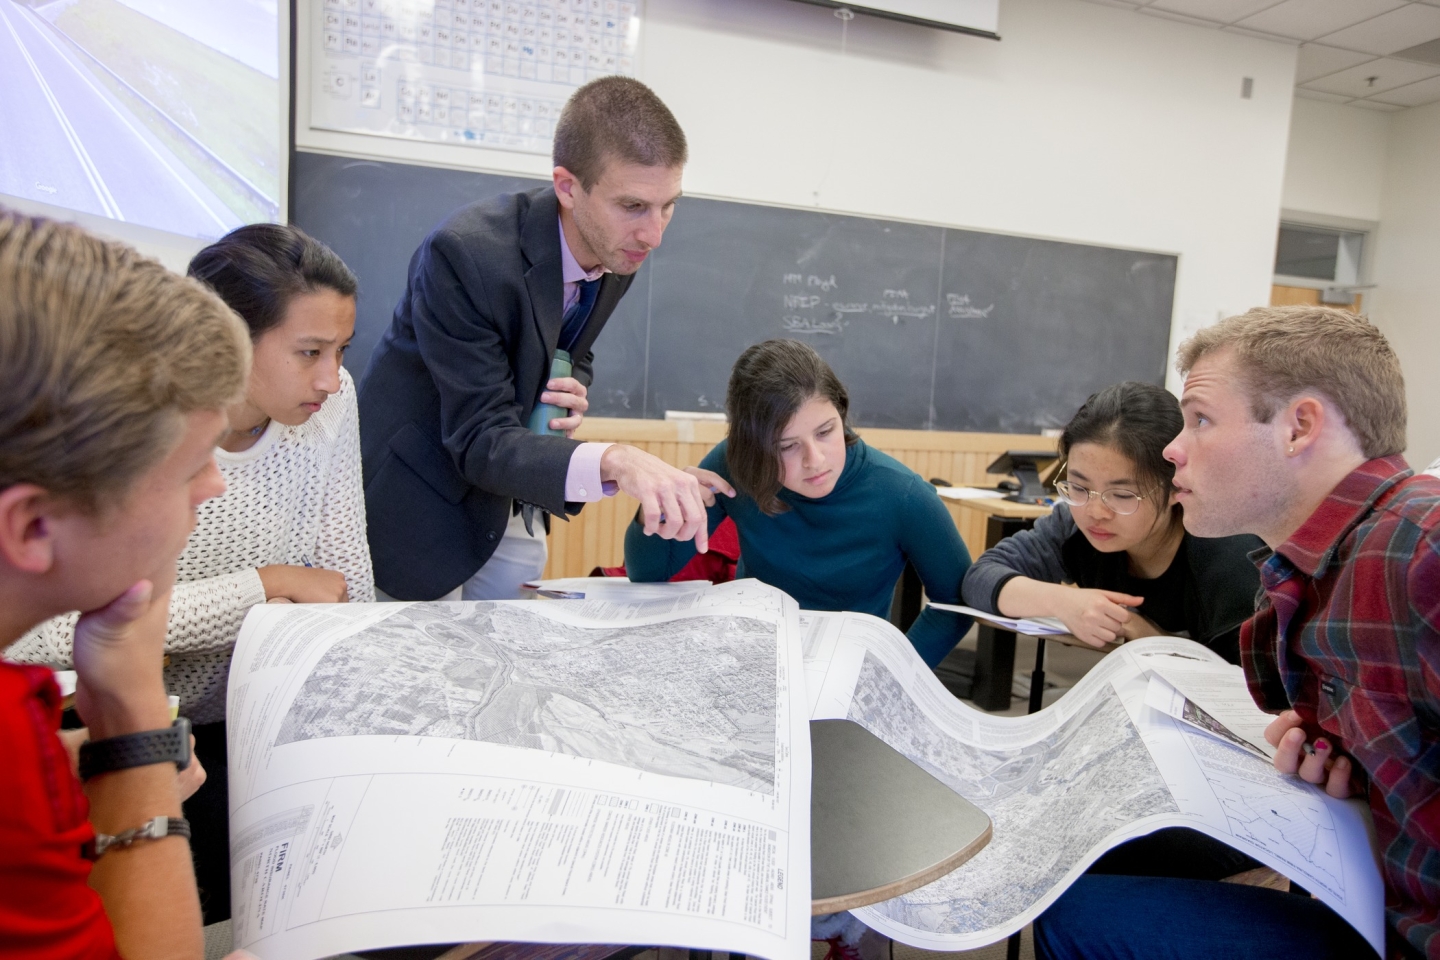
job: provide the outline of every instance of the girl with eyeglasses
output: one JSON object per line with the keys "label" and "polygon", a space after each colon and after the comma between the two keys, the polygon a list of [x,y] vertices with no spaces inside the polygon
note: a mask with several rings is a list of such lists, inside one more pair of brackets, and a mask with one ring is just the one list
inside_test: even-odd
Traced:
{"label": "girl with eyeglasses", "polygon": [[1184,426],[1178,400],[1162,387],[1132,381],[1111,386],[1091,396],[1063,430],[1059,451],[1066,461],[1065,478],[1055,485],[1062,501],[1031,529],[1007,538],[983,554],[967,572],[962,590],[966,605],[1012,617],[1046,616],[1059,618],[1077,638],[1093,646],[1158,634],[1187,635],[1237,664],[1239,627],[1253,613],[1259,573],[1246,554],[1262,545],[1258,538],[1245,536],[1211,539],[1193,537],[1184,530],[1180,505],[1172,497],[1173,466],[1161,453]]}

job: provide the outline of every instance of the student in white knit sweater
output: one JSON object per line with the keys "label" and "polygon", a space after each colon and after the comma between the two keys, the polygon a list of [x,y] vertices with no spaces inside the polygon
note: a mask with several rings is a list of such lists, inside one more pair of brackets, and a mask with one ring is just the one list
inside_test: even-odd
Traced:
{"label": "student in white knit sweater", "polygon": [[[215,290],[249,325],[255,354],[244,400],[227,409],[228,427],[214,453],[228,489],[199,508],[196,526],[180,559],[168,622],[166,684],[194,725],[195,751],[210,774],[209,782],[185,807],[193,825],[196,866],[207,923],[229,917],[224,715],[228,669],[236,635],[250,607],[268,601],[315,602],[374,601],[375,595],[364,513],[355,384],[340,364],[355,327],[355,277],[335,253],[295,227],[258,224],[239,228],[194,256],[188,272]],[[14,646],[11,658],[68,667],[71,662],[75,616],[48,621]]]}

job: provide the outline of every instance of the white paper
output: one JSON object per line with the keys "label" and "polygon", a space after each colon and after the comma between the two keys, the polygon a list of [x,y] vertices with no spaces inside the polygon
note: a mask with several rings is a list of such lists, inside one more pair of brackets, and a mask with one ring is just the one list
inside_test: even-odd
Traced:
{"label": "white paper", "polygon": [[706,580],[671,582],[634,582],[618,577],[573,577],[546,579],[526,582],[522,587],[548,595],[561,594],[563,599],[594,599],[634,601],[668,598],[705,592],[713,584]]}
{"label": "white paper", "polygon": [[926,950],[969,950],[1003,939],[1034,920],[1107,849],[1163,827],[1185,826],[1207,833],[1285,874],[1319,896],[1381,951],[1384,939],[1383,886],[1370,838],[1368,810],[1361,800],[1336,801],[1308,783],[1277,773],[1267,761],[1192,729],[1145,704],[1150,675],[1183,660],[1187,664],[1224,664],[1214,652],[1187,639],[1155,637],[1134,641],[1111,653],[1054,704],[1031,716],[1008,718],[988,715],[950,696],[893,625],[862,614],[847,613],[824,633],[834,641],[807,647],[806,678],[822,678],[823,690],[808,692],[813,718],[847,718],[862,725],[982,809],[993,819],[992,842],[958,870],[916,891],[854,912],[863,922],[889,937]]}
{"label": "white paper", "polygon": [[957,500],[986,499],[1004,499],[1005,493],[997,490],[969,487],[949,487],[937,486],[936,491],[942,498]]}
{"label": "white paper", "polygon": [[1069,628],[1058,618],[1048,617],[1010,618],[980,610],[969,606],[940,603],[931,601],[927,605],[936,609],[959,613],[969,616],[1017,633],[1033,636],[1060,636],[1070,634]]}
{"label": "white paper", "polygon": [[1149,678],[1145,700],[1146,705],[1179,721],[1194,729],[1223,741],[1237,746],[1266,760],[1273,758],[1274,750],[1260,736],[1257,743],[1238,734],[1208,710],[1177,690],[1158,674],[1152,673]]}
{"label": "white paper", "polygon": [[801,637],[794,602],[777,591],[746,581],[717,590],[688,612],[621,620],[584,616],[583,608],[614,614],[607,601],[258,606],[249,614],[237,644],[229,685],[231,843],[234,944],[266,960],[301,960],[383,946],[492,940],[663,944],[798,960],[809,955],[809,739],[803,703]]}
{"label": "white paper", "polygon": [[[1228,663],[1210,663],[1176,657],[1153,658],[1148,663],[1153,672],[1151,678],[1157,677],[1189,703],[1196,705],[1228,734],[1266,759],[1273,758],[1276,749],[1265,740],[1264,731],[1275,718],[1259,709],[1250,693],[1241,668]],[[1211,726],[1205,719],[1192,714],[1177,717],[1205,729]],[[1224,733],[1212,731],[1223,737]]]}

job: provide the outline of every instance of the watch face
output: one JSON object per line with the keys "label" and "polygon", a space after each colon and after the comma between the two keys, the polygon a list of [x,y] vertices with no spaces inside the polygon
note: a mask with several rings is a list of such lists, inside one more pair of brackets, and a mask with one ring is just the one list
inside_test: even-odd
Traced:
{"label": "watch face", "polygon": [[173,721],[171,729],[177,731],[180,737],[180,751],[176,758],[177,770],[186,770],[193,759],[191,744],[191,724],[188,718],[178,717]]}

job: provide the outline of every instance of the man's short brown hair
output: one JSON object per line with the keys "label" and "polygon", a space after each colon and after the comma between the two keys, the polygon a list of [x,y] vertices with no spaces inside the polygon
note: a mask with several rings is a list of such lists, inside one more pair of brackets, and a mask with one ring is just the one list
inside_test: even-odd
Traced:
{"label": "man's short brown hair", "polygon": [[1226,347],[1232,348],[1257,422],[1269,422],[1280,408],[1303,393],[1314,392],[1331,401],[1344,417],[1367,459],[1395,455],[1405,450],[1407,416],[1403,376],[1398,359],[1385,337],[1368,321],[1345,310],[1317,306],[1259,307],[1202,330],[1180,345],[1177,368],[1183,377],[1206,355]]}
{"label": "man's short brown hair", "polygon": [[591,81],[575,91],[566,103],[556,124],[553,141],[553,163],[570,171],[587,192],[601,176],[607,163],[617,160],[646,166],[680,167],[688,160],[688,148],[684,133],[670,110],[646,85],[635,79],[621,76],[608,76]]}
{"label": "man's short brown hair", "polygon": [[140,475],[164,458],[179,440],[183,414],[221,408],[242,394],[250,360],[250,341],[244,324],[220,299],[196,281],[174,274],[128,247],[93,237],[80,228],[0,208],[0,491],[18,483],[32,483],[89,511],[101,511],[123,497]]}

